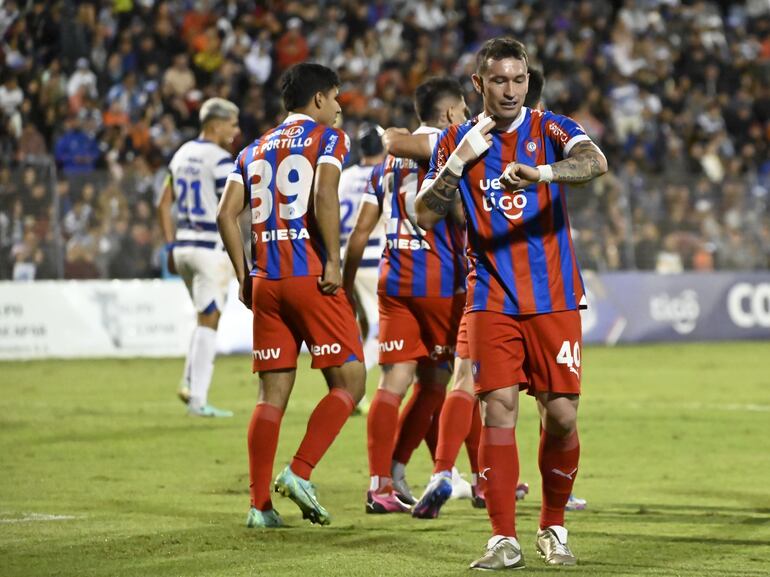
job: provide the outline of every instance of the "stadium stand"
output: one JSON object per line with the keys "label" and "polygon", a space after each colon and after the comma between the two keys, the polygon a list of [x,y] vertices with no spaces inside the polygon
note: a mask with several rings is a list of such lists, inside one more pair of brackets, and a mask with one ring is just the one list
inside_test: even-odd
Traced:
{"label": "stadium stand", "polygon": [[474,51],[485,38],[508,33],[525,42],[533,62],[546,72],[546,107],[577,119],[608,156],[612,172],[587,188],[574,190],[570,202],[578,254],[584,268],[600,271],[636,269],[673,273],[685,270],[765,270],[770,268],[770,9],[767,2],[691,2],[652,0],[553,2],[423,0],[415,2],[346,0],[306,3],[294,1],[116,0],[68,1],[6,0],[0,14],[0,279],[61,278],[142,278],[160,276],[163,246],[155,221],[154,201],[174,149],[197,132],[197,109],[206,98],[221,95],[241,107],[242,143],[255,138],[282,116],[276,85],[282,71],[296,62],[312,60],[338,69],[343,82],[340,99],[346,132],[353,135],[364,120],[387,126],[417,127],[411,103],[414,88],[430,75],[452,73],[464,83],[472,112],[479,108],[470,84]]}

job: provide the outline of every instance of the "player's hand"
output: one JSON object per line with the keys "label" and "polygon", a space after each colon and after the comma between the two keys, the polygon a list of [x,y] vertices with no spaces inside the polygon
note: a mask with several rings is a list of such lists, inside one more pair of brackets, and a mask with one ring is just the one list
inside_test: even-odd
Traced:
{"label": "player's hand", "polygon": [[253,286],[252,279],[247,268],[245,275],[245,277],[239,280],[239,300],[250,310],[252,310],[252,288]]}
{"label": "player's hand", "polygon": [[409,130],[405,128],[395,127],[391,127],[385,130],[381,138],[382,143],[385,150],[390,150],[390,147],[392,144],[393,139],[399,135],[408,135],[410,134]]}
{"label": "player's hand", "polygon": [[500,182],[506,190],[512,191],[526,188],[526,187],[539,181],[540,175],[536,167],[512,162],[507,165],[507,166],[499,178]]}
{"label": "player's hand", "polygon": [[323,294],[332,295],[336,294],[337,290],[342,286],[342,277],[339,264],[327,262],[325,267],[323,276],[318,280],[319,288]]}
{"label": "player's hand", "polygon": [[492,141],[492,137],[491,132],[495,125],[494,117],[486,116],[481,119],[466,133],[453,153],[463,165],[474,161],[482,155],[491,147]]}
{"label": "player's hand", "polygon": [[173,255],[173,243],[167,243],[166,248],[166,252],[167,268],[169,273],[174,275],[178,274]]}

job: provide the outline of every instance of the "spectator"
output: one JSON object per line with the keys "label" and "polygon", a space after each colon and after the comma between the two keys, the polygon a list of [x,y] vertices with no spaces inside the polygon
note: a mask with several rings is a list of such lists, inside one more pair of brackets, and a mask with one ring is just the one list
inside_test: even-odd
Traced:
{"label": "spectator", "polygon": [[65,123],[65,131],[60,138],[56,141],[54,150],[56,161],[64,175],[72,175],[88,173],[93,171],[99,156],[99,150],[96,140],[81,130],[80,121],[75,117],[68,117]]}

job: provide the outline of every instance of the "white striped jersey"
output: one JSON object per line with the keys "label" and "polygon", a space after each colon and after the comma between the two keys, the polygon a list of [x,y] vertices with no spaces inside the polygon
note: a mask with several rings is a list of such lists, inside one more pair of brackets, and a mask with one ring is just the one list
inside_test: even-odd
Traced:
{"label": "white striped jersey", "polygon": [[[348,238],[353,229],[361,200],[367,188],[374,166],[353,165],[343,170],[340,177],[339,187],[340,211],[340,245],[344,254]],[[372,233],[366,246],[360,266],[377,268],[384,248],[385,234],[383,222],[380,221]]]}
{"label": "white striped jersey", "polygon": [[219,199],[224,189],[228,175],[232,172],[234,165],[231,153],[209,140],[198,139],[189,141],[180,147],[173,157],[169,166],[177,209],[176,247],[193,247],[219,249],[223,246],[216,226],[216,215]]}

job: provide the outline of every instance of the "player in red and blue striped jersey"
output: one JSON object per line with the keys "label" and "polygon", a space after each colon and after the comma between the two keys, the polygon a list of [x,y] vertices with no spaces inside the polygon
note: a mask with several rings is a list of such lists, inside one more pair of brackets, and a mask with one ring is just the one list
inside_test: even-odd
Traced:
{"label": "player in red and blue striped jersey", "polygon": [[[352,288],[355,275],[370,233],[383,215],[386,220],[386,247],[383,254],[378,288],[380,323],[379,341],[382,375],[368,415],[368,442],[371,483],[367,498],[367,513],[384,513],[408,510],[407,503],[397,495],[392,484],[391,463],[401,401],[416,375],[425,395],[420,411],[413,410],[407,418],[414,429],[415,447],[423,439],[435,412],[443,401],[446,385],[451,375],[448,362],[453,358],[459,321],[464,303],[464,265],[462,232],[457,222],[447,220],[429,232],[421,230],[414,223],[414,201],[428,164],[390,156],[373,171],[371,185],[364,196],[354,229],[349,238],[344,267],[343,283],[346,289]],[[415,95],[416,110],[422,125],[415,132],[437,136],[442,128],[454,122],[464,120],[466,107],[461,86],[456,80],[435,77],[419,85]]]}
{"label": "player in red and blue striped jersey", "polygon": [[[288,70],[281,80],[282,99],[289,115],[282,124],[270,130],[241,152],[220,203],[217,221],[222,238],[240,283],[240,299],[253,310],[253,368],[260,376],[259,401],[253,414],[248,433],[251,499],[251,506],[247,521],[248,527],[275,527],[283,524],[270,499],[270,483],[280,424],[296,375],[296,360],[303,340],[313,357],[312,366],[323,371],[329,390],[309,419],[307,431],[293,459],[275,480],[275,490],[292,499],[311,522],[327,525],[331,518],[316,498],[314,485],[308,481],[312,470],[329,447],[364,393],[365,375],[361,342],[353,311],[341,286],[338,187],[341,169],[350,148],[345,132],[332,127],[341,111],[336,99],[340,80],[333,70],[317,64],[301,63]],[[248,201],[252,224],[252,271],[247,270],[237,219]]]}
{"label": "player in red and blue striped jersey", "polygon": [[563,513],[577,473],[579,450],[576,422],[580,387],[580,359],[581,329],[578,309],[584,303],[584,291],[569,232],[563,183],[585,183],[607,171],[606,159],[578,124],[566,117],[523,107],[528,88],[528,60],[524,45],[512,39],[500,38],[487,41],[477,55],[477,70],[472,79],[476,90],[483,96],[484,111],[476,120],[444,130],[431,161],[431,169],[415,202],[419,225],[429,229],[449,212],[458,190],[465,212],[471,267],[468,278],[467,324],[475,392],[484,405],[479,465],[487,479],[486,502],[493,530],[486,554],[470,566],[479,569],[504,569],[524,566],[515,526],[515,487],[519,472],[515,433],[519,388],[525,388],[536,397],[541,414],[540,468],[543,479],[543,502],[536,546],[549,565],[573,565],[577,560],[568,547]]}

